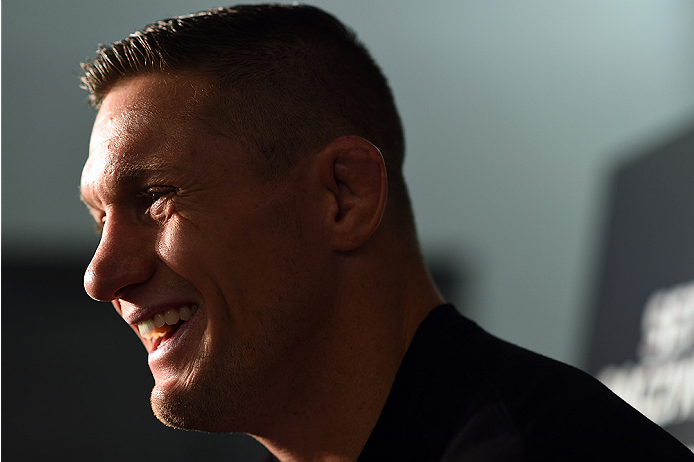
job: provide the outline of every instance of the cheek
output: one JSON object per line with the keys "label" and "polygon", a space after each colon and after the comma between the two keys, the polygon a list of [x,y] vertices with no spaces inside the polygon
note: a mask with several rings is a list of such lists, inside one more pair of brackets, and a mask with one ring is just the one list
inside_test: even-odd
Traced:
{"label": "cheek", "polygon": [[156,240],[156,252],[158,257],[169,267],[180,274],[177,269],[183,269],[191,264],[190,260],[190,256],[196,254],[195,245],[195,241],[191,239],[190,232],[182,221],[174,217],[168,221],[161,229]]}
{"label": "cheek", "polygon": [[[200,290],[206,289],[209,294],[210,285],[216,286],[217,290],[245,292],[258,289],[252,286],[253,282],[273,281],[273,275],[282,271],[274,271],[294,260],[287,250],[297,247],[294,243],[298,233],[289,233],[286,226],[280,226],[277,217],[262,213],[239,215],[210,213],[192,219],[178,215],[172,216],[160,230],[156,243],[157,256],[166,266],[193,284]],[[235,298],[243,294],[237,293]]]}
{"label": "cheek", "polygon": [[157,258],[164,267],[162,271],[176,276],[171,275],[171,284],[188,284],[193,286],[195,290],[204,296],[210,291],[209,280],[211,258],[215,253],[215,239],[199,227],[190,222],[175,215],[160,229],[155,243]]}
{"label": "cheek", "polygon": [[315,223],[311,223],[293,201],[291,195],[287,194],[264,202],[243,207],[223,207],[193,216],[173,215],[161,229],[157,242],[157,251],[160,259],[171,269],[189,281],[201,291],[209,296],[212,290],[221,293],[228,302],[252,302],[256,305],[275,305],[279,298],[298,296],[292,293],[316,276],[316,271],[321,271],[319,233]]}

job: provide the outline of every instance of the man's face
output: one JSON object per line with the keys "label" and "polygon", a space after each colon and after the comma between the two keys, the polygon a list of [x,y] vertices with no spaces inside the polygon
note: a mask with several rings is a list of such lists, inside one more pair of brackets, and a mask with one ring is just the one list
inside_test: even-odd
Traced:
{"label": "man's face", "polygon": [[82,174],[81,187],[83,198],[102,231],[101,242],[85,274],[85,288],[92,298],[111,301],[123,319],[131,325],[149,352],[148,362],[155,380],[151,406],[160,420],[174,426],[211,431],[249,431],[264,418],[270,418],[273,407],[301,388],[294,378],[300,375],[330,321],[330,253],[319,229],[323,218],[317,209],[311,161],[302,160],[286,178],[268,183],[259,180],[250,168],[249,156],[255,155],[241,143],[212,132],[200,119],[199,86],[193,78],[153,76],[131,78],[113,88],[104,100],[93,129],[89,157]]}

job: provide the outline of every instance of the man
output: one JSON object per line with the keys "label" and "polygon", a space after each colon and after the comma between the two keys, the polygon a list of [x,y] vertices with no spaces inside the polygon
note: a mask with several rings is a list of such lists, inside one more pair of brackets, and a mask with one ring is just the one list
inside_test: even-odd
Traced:
{"label": "man", "polygon": [[692,458],[688,450],[585,374],[490,337],[443,302],[423,263],[402,172],[403,132],[390,90],[380,70],[350,32],[332,16],[312,7],[258,5],[221,9],[160,22],[100,50],[96,59],[84,65],[83,84],[98,112],[81,181],[81,195],[102,232],[101,241],[85,275],[85,288],[92,298],[111,302],[149,350],[149,365],[155,380],[151,401],[154,414],[165,424],[182,429],[250,433],[281,461],[488,460],[553,460],[657,455],[671,460]]}

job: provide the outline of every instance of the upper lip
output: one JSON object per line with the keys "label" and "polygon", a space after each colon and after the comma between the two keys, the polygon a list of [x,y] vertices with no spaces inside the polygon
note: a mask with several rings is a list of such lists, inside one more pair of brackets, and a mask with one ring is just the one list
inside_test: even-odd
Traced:
{"label": "upper lip", "polygon": [[169,309],[177,309],[185,305],[195,304],[195,302],[187,301],[175,301],[155,304],[148,306],[137,305],[122,301],[120,301],[121,311],[121,316],[128,324],[135,325],[154,316],[156,313],[163,312]]}

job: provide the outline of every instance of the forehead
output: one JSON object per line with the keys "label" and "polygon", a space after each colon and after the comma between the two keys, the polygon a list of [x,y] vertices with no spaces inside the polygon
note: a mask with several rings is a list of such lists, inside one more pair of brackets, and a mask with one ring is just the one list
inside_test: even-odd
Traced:
{"label": "forehead", "polygon": [[147,172],[154,172],[166,167],[170,169],[189,167],[195,164],[185,157],[193,156],[197,138],[201,138],[208,130],[199,115],[203,109],[207,93],[206,85],[198,79],[190,77],[157,75],[148,75],[128,79],[111,89],[102,104],[95,121],[90,141],[89,156],[82,175],[82,189],[95,186],[109,180],[120,182]]}

